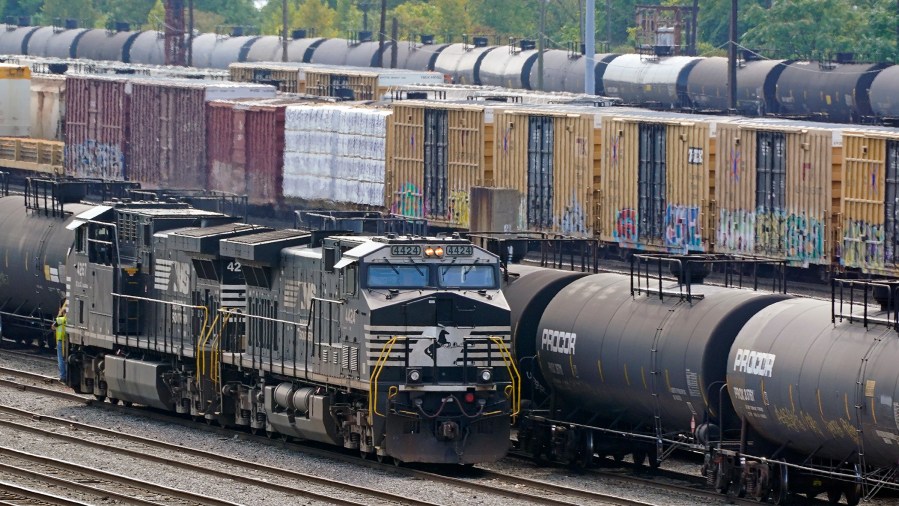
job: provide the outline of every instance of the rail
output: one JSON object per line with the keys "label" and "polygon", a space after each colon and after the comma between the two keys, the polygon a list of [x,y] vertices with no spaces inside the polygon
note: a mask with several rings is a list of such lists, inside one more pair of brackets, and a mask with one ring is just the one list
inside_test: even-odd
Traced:
{"label": "rail", "polygon": [[64,176],[64,142],[57,141],[0,137],[0,166],[7,168],[36,172],[56,176]]}

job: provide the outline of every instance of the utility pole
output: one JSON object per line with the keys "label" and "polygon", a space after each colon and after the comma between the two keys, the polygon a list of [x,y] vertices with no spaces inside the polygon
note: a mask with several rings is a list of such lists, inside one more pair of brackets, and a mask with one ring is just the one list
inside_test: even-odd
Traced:
{"label": "utility pole", "polygon": [[736,49],[738,0],[731,0],[731,7],[729,33],[728,56],[728,107],[731,114],[735,113],[736,109],[737,87],[736,77],[737,63],[737,51]]}
{"label": "utility pole", "polygon": [[544,88],[544,60],[543,55],[545,47],[544,40],[546,9],[546,0],[540,0],[540,18],[538,40],[538,75],[537,88],[542,91]]}
{"label": "utility pole", "polygon": [[605,18],[606,22],[606,49],[603,50],[607,52],[610,50],[612,42],[612,29],[611,12],[612,14],[611,0],[606,0]]}
{"label": "utility pole", "polygon": [[384,57],[385,36],[386,24],[386,12],[387,8],[386,4],[386,0],[381,0],[380,24],[379,31],[379,44],[377,60],[377,67],[383,67]]}
{"label": "utility pole", "polygon": [[165,38],[164,42],[165,52],[165,64],[172,65],[182,66],[186,65],[186,50],[184,8],[185,7],[184,0],[166,0],[164,4],[165,12],[165,23],[164,30]]}
{"label": "utility pole", "polygon": [[399,38],[398,29],[398,21],[396,17],[392,17],[391,36],[393,43],[391,46],[391,53],[390,68],[396,68],[398,63],[398,36]]}
{"label": "utility pole", "polygon": [[595,71],[595,0],[586,0],[585,19],[585,57],[585,93],[591,95],[596,94]]}
{"label": "utility pole", "polygon": [[288,0],[282,0],[282,62],[288,62]]}
{"label": "utility pole", "polygon": [[194,0],[188,0],[188,18],[189,40],[187,48],[187,65],[192,67],[192,49],[194,38]]}

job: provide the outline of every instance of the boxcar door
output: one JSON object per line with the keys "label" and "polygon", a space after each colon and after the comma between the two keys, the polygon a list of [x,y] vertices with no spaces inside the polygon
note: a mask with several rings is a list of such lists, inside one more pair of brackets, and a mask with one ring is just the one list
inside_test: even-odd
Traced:
{"label": "boxcar door", "polygon": [[554,139],[554,122],[552,117],[538,116],[529,117],[527,192],[527,225],[538,229],[551,228],[553,224],[553,205],[554,159],[553,155]]}
{"label": "boxcar door", "polygon": [[782,132],[769,132],[761,131],[757,133],[756,156],[756,252],[779,257],[785,256],[786,182],[786,135]]}
{"label": "boxcar door", "polygon": [[885,200],[884,262],[885,266],[895,266],[899,261],[897,257],[897,249],[899,249],[899,201],[899,165],[899,141],[891,140],[887,142],[886,159]]}
{"label": "boxcar door", "polygon": [[640,124],[639,129],[638,203],[638,234],[643,243],[659,242],[663,240],[665,231],[666,195],[666,152],[666,141],[667,129],[665,125],[659,124]]}
{"label": "boxcar door", "polygon": [[448,171],[447,145],[448,133],[448,110],[425,109],[424,114],[425,127],[424,138],[424,181],[425,207],[429,217],[443,218],[448,216],[448,191],[447,187]]}

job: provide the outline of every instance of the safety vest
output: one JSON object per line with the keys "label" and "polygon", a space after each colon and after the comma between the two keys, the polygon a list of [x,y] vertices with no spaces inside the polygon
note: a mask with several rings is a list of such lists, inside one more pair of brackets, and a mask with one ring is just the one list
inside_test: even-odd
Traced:
{"label": "safety vest", "polygon": [[66,325],[67,317],[64,315],[57,317],[55,321],[56,323],[56,341],[58,342],[64,340],[66,335]]}

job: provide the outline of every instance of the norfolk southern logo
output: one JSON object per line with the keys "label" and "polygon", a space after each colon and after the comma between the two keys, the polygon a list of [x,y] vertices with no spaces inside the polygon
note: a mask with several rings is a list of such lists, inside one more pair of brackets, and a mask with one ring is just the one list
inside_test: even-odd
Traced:
{"label": "norfolk southern logo", "polygon": [[541,345],[544,350],[556,353],[568,355],[573,355],[575,351],[576,333],[557,331],[549,329],[544,329],[542,334]]}
{"label": "norfolk southern logo", "polygon": [[775,354],[759,352],[745,349],[738,349],[733,366],[733,371],[737,371],[748,374],[771,377],[776,356]]}

